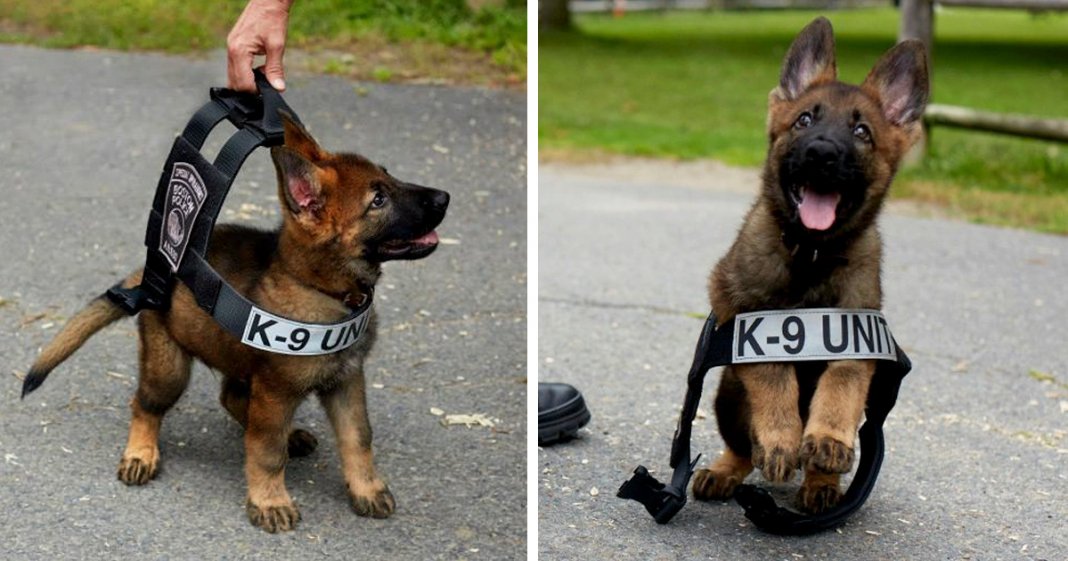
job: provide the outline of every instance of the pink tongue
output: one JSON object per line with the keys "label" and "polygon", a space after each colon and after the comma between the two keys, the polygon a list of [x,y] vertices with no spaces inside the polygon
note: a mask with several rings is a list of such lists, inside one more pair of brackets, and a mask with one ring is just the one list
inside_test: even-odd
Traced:
{"label": "pink tongue", "polygon": [[812,230],[827,230],[834,223],[836,208],[840,198],[840,194],[822,194],[803,189],[801,193],[801,201],[799,205],[800,217],[805,227]]}
{"label": "pink tongue", "polygon": [[427,234],[419,238],[411,241],[413,244],[420,245],[431,245],[436,244],[440,241],[438,235],[436,231],[432,231]]}

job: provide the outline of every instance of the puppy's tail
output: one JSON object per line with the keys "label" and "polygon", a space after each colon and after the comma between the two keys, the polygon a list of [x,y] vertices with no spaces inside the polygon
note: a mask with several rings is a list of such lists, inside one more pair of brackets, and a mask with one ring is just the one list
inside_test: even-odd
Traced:
{"label": "puppy's tail", "polygon": [[21,397],[23,398],[38,388],[45,380],[51,371],[75,352],[93,335],[106,326],[126,316],[125,312],[109,300],[104,294],[92,301],[67,322],[55,338],[43,348],[39,356],[24,379]]}

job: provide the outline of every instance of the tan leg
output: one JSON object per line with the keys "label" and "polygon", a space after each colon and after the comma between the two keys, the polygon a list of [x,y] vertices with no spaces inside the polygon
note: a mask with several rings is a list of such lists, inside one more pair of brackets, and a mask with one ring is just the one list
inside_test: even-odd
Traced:
{"label": "tan leg", "polygon": [[395,511],[395,501],[387,485],[376,473],[372,448],[372,433],[366,409],[365,383],[362,373],[357,373],[344,384],[330,392],[319,395],[334,429],[341,458],[343,475],[347,485],[352,505],[358,515],[384,519]]}
{"label": "tan leg", "polygon": [[248,403],[247,424],[245,435],[246,459],[246,475],[248,486],[247,514],[251,523],[271,533],[292,530],[300,519],[299,511],[286,490],[284,478],[287,455],[287,438],[292,416],[299,401],[254,381]]}
{"label": "tan leg", "polygon": [[784,482],[791,480],[798,466],[798,450],[801,442],[802,426],[798,404],[798,386],[793,366],[781,363],[735,365],[737,374],[745,388],[751,410],[751,428],[753,440],[752,462],[755,467],[762,470],[763,475],[769,482]]}
{"label": "tan leg", "polygon": [[143,312],[139,319],[140,345],[140,372],[137,390],[131,402],[132,415],[127,444],[118,468],[117,478],[128,485],[142,485],[154,478],[158,470],[159,454],[158,441],[161,422],[164,415],[181,396],[188,384],[192,360],[167,333],[157,313]]}
{"label": "tan leg", "polygon": [[801,461],[806,470],[816,470],[828,473],[847,473],[852,467],[854,458],[853,443],[864,408],[871,380],[875,370],[875,361],[850,360],[831,362],[820,378],[811,402],[809,417],[805,427],[801,450]]}
{"label": "tan leg", "polygon": [[697,470],[692,489],[694,497],[699,500],[724,500],[731,497],[735,489],[753,469],[753,465],[750,459],[738,455],[728,448],[723,453],[710,467]]}
{"label": "tan leg", "polygon": [[802,510],[812,513],[820,513],[837,505],[842,496],[839,486],[840,475],[836,473],[826,473],[818,470],[806,469],[804,480],[798,492],[799,500]]}
{"label": "tan leg", "polygon": [[[247,428],[249,393],[250,393],[248,384],[240,380],[224,379],[220,395],[220,402],[227,411],[243,428]],[[287,447],[289,458],[297,458],[309,455],[317,448],[318,442],[314,435],[307,431],[299,428],[291,431],[288,436]]]}

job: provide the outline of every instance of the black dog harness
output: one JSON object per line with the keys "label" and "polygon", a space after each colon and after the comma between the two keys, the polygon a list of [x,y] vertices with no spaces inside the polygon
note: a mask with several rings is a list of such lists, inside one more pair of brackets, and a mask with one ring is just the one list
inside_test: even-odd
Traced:
{"label": "black dog harness", "polygon": [[659,524],[667,523],[686,504],[687,486],[700,456],[691,460],[690,446],[692,426],[700,399],[705,375],[712,367],[745,363],[871,359],[878,361],[866,401],[866,420],[859,432],[861,455],[852,483],[837,506],[817,515],[807,516],[778,506],[766,490],[747,484],[739,485],[733,496],[756,527],[774,534],[809,534],[835,527],[861,507],[873,489],[884,455],[883,423],[895,404],[901,381],[911,368],[911,362],[901,348],[897,346],[881,313],[875,310],[797,309],[738,314],[734,321],[718,327],[715,315],[710,315],[703,328],[688,377],[686,396],[673,442],[670,464],[674,471],[668,484],[657,481],[643,465],[636,468],[633,476],[620,487],[617,497],[639,501]]}
{"label": "black dog harness", "polygon": [[[169,307],[176,279],[180,279],[192,292],[198,305],[228,332],[245,344],[269,352],[296,355],[318,355],[337,352],[354,344],[363,334],[369,321],[373,292],[369,291],[345,319],[333,325],[299,322],[263,310],[235,291],[208,263],[205,257],[214,225],[233,180],[247,156],[258,147],[284,144],[284,128],[279,111],[285,111],[299,122],[298,118],[261,72],[255,71],[259,95],[239,93],[228,89],[211,88],[209,101],[195,113],[174,143],[160,177],[148,222],[145,240],[148,249],[141,285],[125,289],[121,283],[108,290],[107,296],[131,316],[143,309],[163,310]],[[238,129],[228,140],[210,164],[199,152],[208,135],[224,118]]]}

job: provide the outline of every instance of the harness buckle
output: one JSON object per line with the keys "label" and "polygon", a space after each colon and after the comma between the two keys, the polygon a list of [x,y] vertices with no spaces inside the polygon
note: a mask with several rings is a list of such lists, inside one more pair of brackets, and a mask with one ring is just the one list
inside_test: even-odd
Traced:
{"label": "harness buckle", "polygon": [[686,504],[686,490],[678,494],[650,474],[645,466],[639,465],[634,471],[634,475],[621,485],[617,493],[617,497],[625,499],[631,499],[641,503],[658,524],[665,524],[673,518]]}

